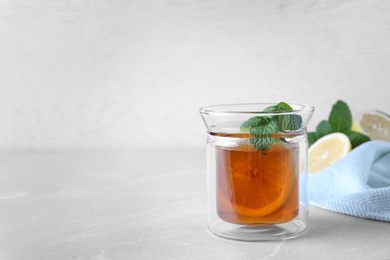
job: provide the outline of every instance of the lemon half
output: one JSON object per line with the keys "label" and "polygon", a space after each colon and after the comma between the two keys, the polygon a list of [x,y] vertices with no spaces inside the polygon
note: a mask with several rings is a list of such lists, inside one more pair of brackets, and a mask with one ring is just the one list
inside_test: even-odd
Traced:
{"label": "lemon half", "polygon": [[365,134],[373,140],[379,140],[390,141],[390,116],[380,111],[374,110],[366,111],[361,112],[355,116],[354,121],[352,126],[352,130]]}
{"label": "lemon half", "polygon": [[309,148],[308,157],[309,157],[308,164],[308,170],[310,174],[314,174],[320,171],[338,161],[351,151],[352,147],[351,143],[348,137],[344,133],[337,132],[325,136],[319,139]]}

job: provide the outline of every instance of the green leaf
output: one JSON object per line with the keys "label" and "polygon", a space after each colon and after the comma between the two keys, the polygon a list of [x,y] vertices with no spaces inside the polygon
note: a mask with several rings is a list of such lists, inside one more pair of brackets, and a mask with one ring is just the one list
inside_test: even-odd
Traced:
{"label": "green leaf", "polygon": [[244,128],[248,128],[255,127],[266,124],[270,121],[271,117],[259,116],[255,117],[253,117],[244,122],[240,127],[241,129]]}
{"label": "green leaf", "polygon": [[328,120],[332,128],[333,132],[340,132],[344,133],[348,135],[350,133],[352,124],[352,116],[349,108],[347,104],[339,99],[333,106]]}
{"label": "green leaf", "polygon": [[350,140],[352,147],[352,149],[356,148],[357,146],[361,145],[361,144],[371,140],[369,137],[361,133],[355,132],[356,131],[351,131],[348,135],[348,137]]}
{"label": "green leaf", "polygon": [[293,111],[293,108],[291,106],[284,102],[281,102],[277,104],[278,109],[282,111]]}
{"label": "green leaf", "polygon": [[278,110],[277,106],[270,106],[266,108],[262,111],[265,112],[274,112],[278,111]]}
{"label": "green leaf", "polygon": [[[282,116],[277,116],[279,131],[284,131],[288,130],[290,131],[294,131],[300,128],[302,124],[302,120],[301,116],[297,115],[280,115]],[[293,111],[293,108],[285,102],[281,102],[276,105],[276,109],[278,113],[279,112]]]}
{"label": "green leaf", "polygon": [[265,151],[269,150],[274,142],[274,138],[272,136],[268,135],[257,135],[253,138],[250,138],[249,140],[256,150],[260,150]]}
{"label": "green leaf", "polygon": [[263,125],[261,125],[254,127],[250,128],[250,133],[254,135],[271,135],[277,131],[277,125],[275,121],[273,120],[272,120],[267,123]]}
{"label": "green leaf", "polygon": [[331,133],[332,133],[332,127],[328,121],[324,120],[317,125],[316,132],[317,138],[320,138]]}
{"label": "green leaf", "polygon": [[318,139],[318,138],[315,132],[308,132],[307,134],[308,138],[308,142],[309,146],[310,146],[315,143]]}
{"label": "green leaf", "polygon": [[279,102],[278,104],[274,106],[270,106],[264,109],[263,112],[278,112],[293,111],[293,108],[291,106],[284,102]]}
{"label": "green leaf", "polygon": [[352,116],[349,108],[347,104],[340,100],[334,104],[330,113],[328,121],[324,120],[319,123],[316,129],[316,132],[308,132],[308,142],[310,146],[316,142],[320,138],[331,133],[336,132],[341,132],[347,135],[351,143],[353,149],[365,142],[370,141],[369,137],[365,135],[351,130],[352,124]]}
{"label": "green leaf", "polygon": [[[256,150],[269,150],[275,140],[272,136],[272,134],[281,131],[294,131],[300,128],[302,124],[302,120],[301,116],[297,115],[274,115],[272,116],[259,116],[253,117],[241,124],[240,129],[243,130],[247,130],[254,136],[250,139],[250,143],[254,146]],[[275,113],[284,112],[294,110],[291,106],[284,102],[281,102],[276,105],[265,108],[262,112]]]}
{"label": "green leaf", "polygon": [[257,150],[269,150],[274,141],[274,139],[271,135],[277,131],[277,123],[273,120],[270,121],[264,125],[262,125],[250,128],[250,133],[254,135],[254,137],[250,139],[250,143],[255,146],[253,147]]}
{"label": "green leaf", "polygon": [[278,117],[279,125],[279,130],[282,131],[291,130],[289,131],[294,131],[300,128],[302,124],[302,120],[301,116],[297,115],[284,115]]}

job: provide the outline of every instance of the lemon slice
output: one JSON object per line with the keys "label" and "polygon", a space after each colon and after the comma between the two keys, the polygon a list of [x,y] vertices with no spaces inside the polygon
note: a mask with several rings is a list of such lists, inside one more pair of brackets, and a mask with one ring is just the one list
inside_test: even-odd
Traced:
{"label": "lemon slice", "polygon": [[352,128],[352,130],[365,134],[373,140],[381,140],[390,141],[390,116],[380,111],[373,110],[369,111],[364,111],[355,116]]}
{"label": "lemon slice", "polygon": [[308,165],[308,169],[310,174],[314,174],[320,171],[338,161],[351,151],[352,147],[349,139],[344,133],[337,132],[325,136],[317,140],[309,149],[308,158],[309,156]]}

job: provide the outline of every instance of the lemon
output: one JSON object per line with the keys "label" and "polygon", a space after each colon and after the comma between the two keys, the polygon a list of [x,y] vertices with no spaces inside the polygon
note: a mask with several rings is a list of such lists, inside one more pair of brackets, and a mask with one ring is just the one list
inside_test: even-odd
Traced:
{"label": "lemon", "polygon": [[326,135],[319,139],[309,148],[308,157],[309,157],[308,164],[308,169],[310,174],[314,174],[320,171],[338,161],[351,151],[352,147],[351,143],[349,139],[345,134],[338,132]]}
{"label": "lemon", "polygon": [[381,140],[390,141],[390,116],[380,111],[374,110],[365,111],[361,112],[355,116],[354,121],[352,126],[352,130],[365,134],[373,140]]}

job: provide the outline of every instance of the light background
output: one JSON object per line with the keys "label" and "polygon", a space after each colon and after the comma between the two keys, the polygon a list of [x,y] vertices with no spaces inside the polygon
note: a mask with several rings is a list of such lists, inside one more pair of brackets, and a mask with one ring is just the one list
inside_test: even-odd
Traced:
{"label": "light background", "polygon": [[313,130],[320,120],[327,118],[332,105],[339,99],[346,101],[354,114],[362,110],[377,109],[390,113],[390,1],[370,0],[181,0],[34,0],[0,0],[0,150],[48,150],[162,148],[201,146],[205,144],[205,128],[198,112],[199,107],[213,104],[245,102],[295,102],[312,104],[317,108],[308,130]]}

